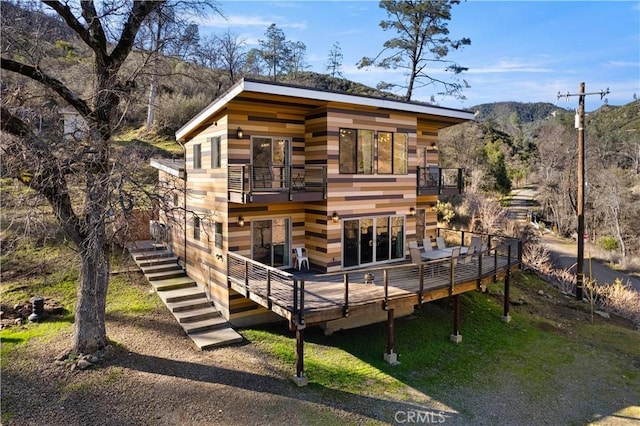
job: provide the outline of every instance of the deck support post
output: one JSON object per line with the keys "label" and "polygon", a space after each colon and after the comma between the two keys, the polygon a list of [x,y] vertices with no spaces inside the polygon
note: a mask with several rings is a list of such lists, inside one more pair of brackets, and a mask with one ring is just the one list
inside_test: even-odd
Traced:
{"label": "deck support post", "polygon": [[511,317],[509,314],[509,301],[510,279],[511,270],[507,269],[505,274],[504,281],[504,297],[503,312],[502,321],[507,322],[507,323],[511,321]]}
{"label": "deck support post", "polygon": [[450,337],[450,340],[455,343],[458,343],[462,342],[462,336],[460,333],[460,315],[461,307],[460,294],[453,295],[454,303],[454,316],[453,333]]}
{"label": "deck support post", "polygon": [[299,387],[303,387],[308,385],[308,378],[304,374],[304,333],[305,325],[296,325],[296,374],[293,378],[294,383]]}
{"label": "deck support post", "polygon": [[397,359],[397,355],[394,351],[395,339],[394,313],[394,309],[387,309],[387,349],[383,356],[384,360],[391,365],[397,365],[400,363]]}

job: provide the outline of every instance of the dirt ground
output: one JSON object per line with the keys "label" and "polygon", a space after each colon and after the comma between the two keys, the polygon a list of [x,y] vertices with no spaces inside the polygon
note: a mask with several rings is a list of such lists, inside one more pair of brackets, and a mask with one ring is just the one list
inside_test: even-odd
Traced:
{"label": "dirt ground", "polygon": [[[385,394],[351,393],[312,383],[307,388],[299,388],[290,380],[295,366],[281,363],[248,340],[239,345],[200,352],[184,334],[168,311],[160,306],[155,312],[134,318],[108,315],[108,335],[116,342],[97,367],[83,371],[73,370],[53,362],[57,355],[65,350],[71,336],[67,334],[53,340],[35,340],[22,347],[16,357],[2,367],[2,408],[13,416],[2,423],[8,426],[17,425],[269,425],[418,424],[484,425],[585,424],[587,420],[599,420],[603,424],[639,424],[640,412],[634,412],[640,401],[638,386],[620,387],[620,380],[607,382],[605,373],[591,370],[595,361],[590,353],[578,354],[567,369],[578,370],[547,384],[548,393],[532,398],[512,374],[484,377],[480,367],[475,383],[493,383],[492,392],[479,392],[476,386],[421,391],[408,385],[401,393]],[[570,334],[574,323],[588,321],[590,315],[583,309],[576,309],[568,298],[531,288],[513,293],[513,309],[534,312],[556,332]],[[607,320],[598,317],[596,321],[613,321],[630,328],[629,322],[616,317]],[[640,355],[631,369],[640,378]],[[523,354],[524,365],[535,354]],[[497,290],[492,297],[502,297]],[[139,291],[149,291],[141,285]]]}

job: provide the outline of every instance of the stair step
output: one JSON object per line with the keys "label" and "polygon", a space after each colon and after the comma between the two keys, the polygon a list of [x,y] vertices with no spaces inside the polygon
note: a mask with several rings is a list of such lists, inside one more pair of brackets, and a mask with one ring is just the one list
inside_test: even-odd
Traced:
{"label": "stair step", "polygon": [[178,265],[178,258],[175,256],[167,256],[169,257],[164,257],[148,259],[144,260],[136,261],[136,264],[141,268],[157,265],[174,264]]}
{"label": "stair step", "polygon": [[208,307],[213,306],[211,302],[206,297],[203,292],[202,298],[196,299],[192,299],[184,301],[168,303],[166,305],[169,310],[173,313],[177,313],[182,311],[186,311]]}
{"label": "stair step", "polygon": [[200,288],[194,285],[193,287],[174,289],[173,290],[161,291],[157,293],[162,300],[166,303],[171,303],[184,301],[189,300],[198,299],[202,297],[206,297],[204,291]]}
{"label": "stair step", "polygon": [[183,288],[196,287],[197,285],[194,280],[186,276],[182,276],[180,277],[170,278],[162,280],[149,281],[150,283],[157,292],[165,292],[171,290],[179,289]]}
{"label": "stair step", "polygon": [[184,270],[176,263],[174,264],[165,264],[153,265],[140,268],[145,275],[156,273],[173,272],[178,271],[184,273]]}
{"label": "stair step", "polygon": [[203,350],[205,349],[242,342],[244,338],[231,327],[221,328],[221,329],[190,334],[189,336],[199,348]]}
{"label": "stair step", "polygon": [[210,304],[208,307],[198,308],[193,309],[189,310],[182,310],[177,312],[173,312],[174,316],[180,324],[184,324],[198,322],[204,320],[220,317],[220,312],[212,306]]}
{"label": "stair step", "polygon": [[162,250],[144,251],[136,252],[132,253],[132,257],[135,261],[144,260],[154,259],[168,257],[172,255],[170,251],[164,249]]}
{"label": "stair step", "polygon": [[182,269],[176,269],[167,271],[151,273],[145,274],[146,279],[151,282],[153,281],[166,280],[172,278],[178,278],[186,276]]}
{"label": "stair step", "polygon": [[228,323],[223,317],[218,316],[218,317],[206,319],[203,320],[184,323],[180,323],[185,332],[189,335],[193,333],[197,333],[205,331],[210,331],[215,330],[219,328],[224,328],[229,327]]}

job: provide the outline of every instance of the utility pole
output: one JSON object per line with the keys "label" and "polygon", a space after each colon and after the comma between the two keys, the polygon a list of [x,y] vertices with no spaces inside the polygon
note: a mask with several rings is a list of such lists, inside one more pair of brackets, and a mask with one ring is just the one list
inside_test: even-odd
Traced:
{"label": "utility pole", "polygon": [[578,131],[578,168],[577,177],[578,181],[577,202],[577,251],[576,274],[577,283],[576,288],[576,300],[583,300],[584,276],[584,254],[585,232],[584,210],[585,172],[584,122],[585,96],[598,94],[603,99],[605,95],[610,93],[608,88],[599,92],[585,93],[585,83],[581,82],[579,88],[579,93],[573,94],[568,92],[563,95],[558,92],[558,99],[564,97],[568,100],[569,97],[578,96],[579,100],[578,110],[576,116],[576,127]]}

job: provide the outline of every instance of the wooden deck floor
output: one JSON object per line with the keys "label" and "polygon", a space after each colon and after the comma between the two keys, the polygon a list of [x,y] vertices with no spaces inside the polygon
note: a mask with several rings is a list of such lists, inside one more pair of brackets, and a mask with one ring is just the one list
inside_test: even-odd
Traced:
{"label": "wooden deck floor", "polygon": [[[475,257],[467,264],[459,258],[455,265],[448,259],[405,265],[372,268],[329,274],[298,273],[288,274],[271,268],[267,269],[249,261],[243,265],[244,276],[229,274],[231,288],[294,323],[316,324],[377,310],[399,308],[422,303],[474,290],[497,277],[503,276],[507,270],[518,267],[518,257],[495,250],[480,257]],[[372,273],[374,277],[373,284],[365,283],[365,273]]]}

